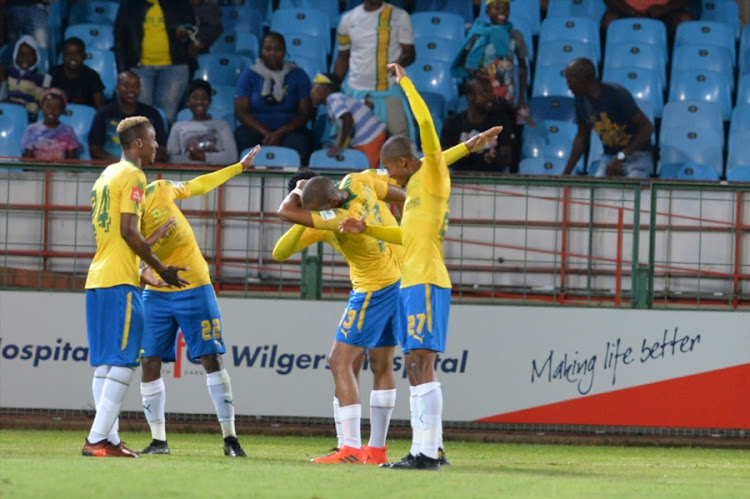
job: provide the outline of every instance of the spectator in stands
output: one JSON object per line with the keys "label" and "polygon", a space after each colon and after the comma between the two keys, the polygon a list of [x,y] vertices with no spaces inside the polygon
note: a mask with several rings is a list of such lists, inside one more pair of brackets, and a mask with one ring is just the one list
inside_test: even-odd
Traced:
{"label": "spectator in stands", "polygon": [[[35,41],[35,46],[39,52],[44,52],[38,56],[38,62],[41,62],[41,57],[47,58],[50,45],[47,5],[50,1],[26,0],[6,0],[5,5],[7,43],[14,45],[23,35],[30,35]],[[0,38],[0,46],[3,42],[3,38]]]}
{"label": "spectator in stands", "polygon": [[312,114],[312,107],[310,99],[311,82],[306,73],[292,63],[285,62],[286,46],[284,36],[276,32],[270,32],[261,39],[260,56],[252,67],[246,70],[240,75],[237,85],[234,105],[236,117],[240,124],[235,131],[237,146],[241,151],[259,144],[288,147],[297,150],[304,165],[312,152],[313,144],[312,133],[305,127]]}
{"label": "spectator in stands", "polygon": [[204,164],[221,165],[232,164],[237,161],[238,155],[233,133],[228,123],[221,119],[212,119],[208,112],[211,101],[212,89],[210,84],[203,80],[197,79],[190,82],[188,89],[187,105],[193,114],[192,120],[175,122],[170,131],[167,146],[167,151],[170,163],[183,164]]}
{"label": "spectator in stands", "polygon": [[191,57],[197,57],[197,55],[207,53],[212,44],[219,38],[223,31],[221,20],[221,11],[215,1],[191,0],[191,2],[197,23],[197,33],[195,36],[198,43],[189,45]]}
{"label": "spectator in stands", "polygon": [[51,79],[49,75],[37,70],[40,59],[40,53],[34,38],[28,35],[23,35],[15,45],[13,56],[14,65],[7,69],[7,97],[8,101],[26,106],[30,123],[36,121],[39,108],[39,100],[43,92],[50,87]]}
{"label": "spectator in stands", "polygon": [[[364,0],[362,4],[343,14],[337,28],[338,54],[333,71],[343,82],[348,73],[348,79],[343,89],[345,93],[359,99],[364,99],[373,106],[378,117],[386,123],[388,135],[408,135],[415,139],[416,131],[410,117],[409,107],[401,88],[395,84],[395,77],[389,73],[386,66],[394,62],[406,67],[414,62],[415,56],[414,36],[409,13],[382,0]],[[383,43],[387,39],[387,50]]]}
{"label": "spectator in stands", "polygon": [[72,37],[64,41],[62,49],[63,64],[54,66],[50,72],[51,78],[51,86],[65,91],[68,98],[67,102],[91,106],[97,109],[103,105],[104,101],[103,91],[104,86],[98,72],[82,63],[86,58],[85,44],[79,37]]}
{"label": "spectator in stands", "polygon": [[30,124],[27,128],[21,142],[24,152],[24,157],[48,160],[65,159],[74,159],[79,145],[75,132],[71,127],[59,121],[59,117],[64,113],[67,103],[67,98],[63,90],[55,88],[50,88],[42,95],[40,102],[43,120]]}
{"label": "spectator in stands", "polygon": [[739,8],[740,18],[740,23],[743,28],[750,23],[750,0],[737,0]]}
{"label": "spectator in stands", "polygon": [[602,40],[604,40],[608,26],[613,21],[620,18],[635,17],[658,19],[664,22],[670,35],[673,36],[679,24],[683,22],[693,20],[693,15],[687,10],[691,0],[604,0],[607,9],[601,20],[601,26]]}
{"label": "spectator in stands", "polygon": [[92,122],[91,129],[88,136],[90,154],[92,159],[96,160],[119,161],[121,149],[117,132],[117,126],[124,118],[135,116],[144,116],[148,118],[155,131],[158,144],[155,162],[162,162],[166,160],[166,145],[167,137],[162,117],[156,109],[138,101],[141,90],[140,79],[138,75],[131,71],[126,71],[119,74],[116,89],[116,99],[99,108]]}
{"label": "spectator in stands", "polygon": [[578,131],[573,143],[571,152],[563,174],[570,174],[581,156],[588,150],[590,135],[592,129],[601,137],[604,153],[599,161],[596,176],[643,178],[650,177],[653,167],[653,160],[650,143],[650,138],[654,128],[652,123],[638,107],[629,91],[615,83],[599,82],[596,77],[596,71],[592,61],[585,58],[578,58],[570,62],[566,67],[564,74],[569,88],[575,96]]}
{"label": "spectator in stands", "polygon": [[451,167],[453,171],[471,171],[500,172],[508,169],[512,172],[517,172],[517,168],[510,168],[512,159],[513,123],[513,117],[506,109],[497,106],[490,81],[486,78],[478,77],[467,80],[464,86],[468,106],[466,111],[454,114],[448,117],[444,123],[441,135],[441,146],[444,150],[468,140],[486,130],[498,125],[507,131],[502,133],[483,150],[473,153],[458,161]]}
{"label": "spectator in stands", "polygon": [[311,92],[312,105],[317,106],[325,103],[330,121],[338,124],[336,142],[328,149],[327,156],[337,156],[343,149],[350,148],[358,150],[368,155],[371,168],[378,168],[380,163],[380,150],[385,141],[386,135],[384,124],[363,101],[346,95],[340,91],[340,79],[333,72],[315,75]]}
{"label": "spectator in stands", "polygon": [[[140,76],[142,85],[141,102],[150,106],[154,105],[163,110],[169,123],[174,122],[179,106],[187,89],[189,78],[189,59],[188,50],[191,44],[190,33],[195,27],[195,17],[190,0],[121,0],[114,26],[114,50],[118,72],[131,70]],[[197,49],[193,48],[192,52],[197,54]]]}

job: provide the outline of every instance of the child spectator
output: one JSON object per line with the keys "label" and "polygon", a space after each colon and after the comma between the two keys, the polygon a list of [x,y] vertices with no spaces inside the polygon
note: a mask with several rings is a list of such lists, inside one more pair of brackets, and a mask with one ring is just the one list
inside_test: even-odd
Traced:
{"label": "child spectator", "polygon": [[212,88],[209,83],[203,80],[197,79],[190,82],[188,89],[187,105],[193,114],[192,120],[175,122],[169,134],[167,145],[167,152],[171,163],[182,164],[201,164],[224,165],[235,163],[238,157],[237,149],[233,133],[228,123],[221,119],[212,119],[208,112],[211,101]]}
{"label": "child spectator", "polygon": [[103,105],[104,101],[103,91],[104,87],[99,74],[94,70],[82,63],[86,57],[85,44],[79,37],[71,37],[64,41],[62,49],[63,59],[63,64],[53,67],[50,72],[51,80],[51,86],[65,91],[70,103],[87,105],[97,109]]}
{"label": "child spectator", "polygon": [[337,75],[330,73],[318,74],[314,77],[310,95],[314,107],[325,103],[330,121],[338,123],[338,131],[335,144],[327,151],[328,156],[335,156],[348,147],[364,152],[369,158],[371,168],[378,168],[380,161],[380,150],[385,141],[386,136],[385,125],[364,102],[344,94],[340,92],[340,81]]}
{"label": "child spectator", "polygon": [[7,70],[7,83],[8,101],[25,106],[28,113],[30,122],[36,122],[39,107],[39,100],[44,90],[50,87],[51,79],[49,75],[36,70],[40,60],[38,47],[34,38],[28,35],[23,35],[15,45],[13,56],[14,65]]}
{"label": "child spectator", "polygon": [[74,159],[79,145],[73,128],[60,122],[59,118],[65,111],[67,100],[65,93],[61,90],[56,88],[49,88],[42,96],[40,101],[43,120],[30,124],[25,131],[21,144],[24,149],[23,157],[27,157],[46,160],[67,159]]}

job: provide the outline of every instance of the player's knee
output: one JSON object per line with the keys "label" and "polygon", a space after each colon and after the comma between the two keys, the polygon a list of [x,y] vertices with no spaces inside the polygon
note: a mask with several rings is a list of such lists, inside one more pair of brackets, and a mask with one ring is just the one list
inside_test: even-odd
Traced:
{"label": "player's knee", "polygon": [[221,354],[215,353],[211,354],[204,355],[200,357],[201,363],[205,370],[207,374],[220,371],[223,367],[222,357]]}
{"label": "player's knee", "polygon": [[142,375],[141,380],[143,382],[150,382],[160,378],[161,374],[161,358],[156,356],[150,356],[148,357],[143,357],[141,360]]}

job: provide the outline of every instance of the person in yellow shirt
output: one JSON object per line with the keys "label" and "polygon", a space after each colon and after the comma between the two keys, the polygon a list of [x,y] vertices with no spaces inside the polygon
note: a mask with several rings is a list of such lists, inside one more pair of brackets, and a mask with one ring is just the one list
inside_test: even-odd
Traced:
{"label": "person in yellow shirt", "polygon": [[86,279],[86,313],[90,363],[95,368],[93,389],[96,406],[96,415],[82,451],[83,456],[108,457],[138,457],[138,454],[125,447],[119,439],[115,425],[127,389],[138,364],[144,320],[139,277],[139,259],[143,259],[166,283],[179,288],[190,284],[177,274],[185,267],[164,264],[152,251],[139,230],[139,221],[144,212],[144,190],[147,180],[141,168],[153,164],[158,144],[155,139],[155,131],[148,119],[141,115],[122,120],[117,129],[123,152],[120,162],[109,165],[95,182],[91,193],[92,221],[97,248]]}
{"label": "person in yellow shirt", "polygon": [[[407,136],[395,136],[388,139],[381,150],[381,161],[391,176],[406,188],[406,199],[400,228],[387,228],[374,226],[354,217],[343,222],[339,229],[351,233],[364,233],[385,241],[404,244],[400,300],[404,323],[401,341],[410,382],[410,390],[416,403],[411,405],[413,437],[410,453],[400,461],[389,465],[393,469],[423,469],[436,470],[440,468],[438,447],[442,428],[442,391],[434,369],[437,354],[445,351],[450,303],[451,281],[444,263],[442,245],[448,226],[450,186],[450,177],[445,158],[428,108],[401,66],[391,63],[388,68],[395,73],[397,81],[405,92],[419,127],[424,159],[418,159],[415,145]],[[494,127],[476,137],[485,145],[502,131],[502,127]]]}
{"label": "person in yellow shirt", "polygon": [[261,147],[257,145],[237,163],[212,173],[202,175],[183,183],[167,180],[157,180],[146,187],[142,232],[150,236],[166,223],[172,223],[166,233],[152,247],[155,254],[166,263],[181,262],[188,267],[184,277],[191,283],[181,289],[159,288],[148,285],[143,294],[146,322],[143,335],[141,363],[142,367],[141,392],[144,411],[152,433],[152,442],[140,452],[146,454],[170,454],[166,437],[165,412],[165,385],[161,375],[162,359],[173,359],[178,330],[182,331],[191,359],[199,359],[207,374],[206,378],[209,394],[213,402],[222,431],[225,455],[232,457],[247,457],[237,438],[235,427],[235,415],[230,377],[223,365],[222,356],[226,351],[223,339],[221,317],[209,274],[209,270],[190,225],[174,201],[205,194],[237,175],[252,168],[252,164]]}

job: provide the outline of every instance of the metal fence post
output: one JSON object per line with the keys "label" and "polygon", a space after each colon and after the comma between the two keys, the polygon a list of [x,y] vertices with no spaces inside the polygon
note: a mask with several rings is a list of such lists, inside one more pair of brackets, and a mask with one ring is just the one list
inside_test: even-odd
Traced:
{"label": "metal fence post", "polygon": [[644,264],[638,264],[636,270],[636,272],[632,280],[633,287],[632,308],[639,309],[643,309],[652,308],[651,302],[650,291],[651,286],[649,282],[651,273],[650,274],[649,266]]}
{"label": "metal fence post", "polygon": [[302,253],[301,266],[300,298],[307,300],[320,300],[322,295],[322,243],[318,243],[318,251],[312,256],[306,248]]}

